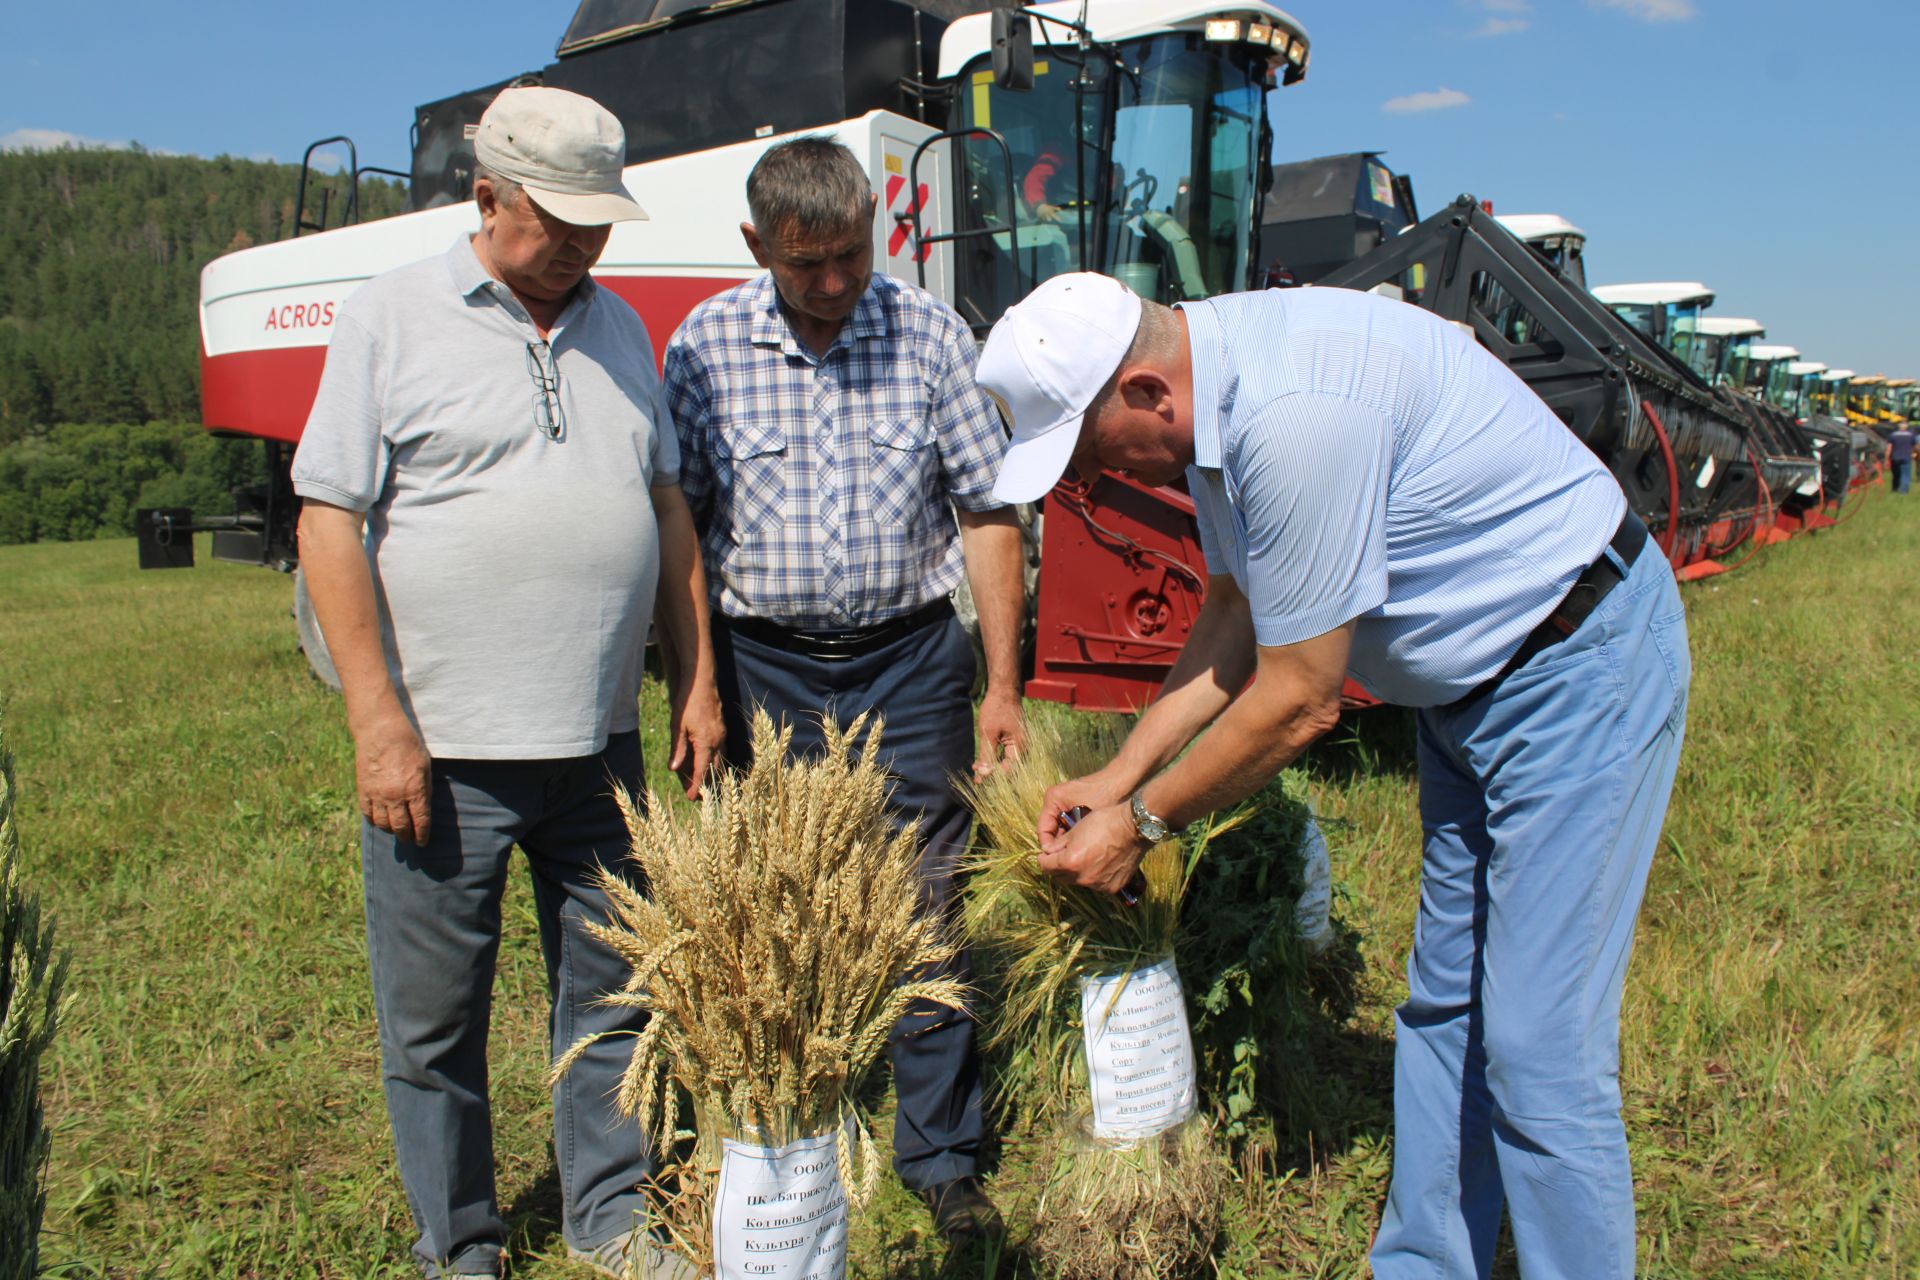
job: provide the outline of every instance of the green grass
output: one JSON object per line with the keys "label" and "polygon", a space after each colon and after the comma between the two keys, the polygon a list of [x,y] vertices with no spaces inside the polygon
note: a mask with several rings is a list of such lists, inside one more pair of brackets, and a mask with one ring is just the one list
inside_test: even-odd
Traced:
{"label": "green grass", "polygon": [[[406,1274],[410,1226],[383,1114],[363,947],[351,752],[338,702],[308,677],[292,637],[285,577],[226,565],[142,576],[130,541],[0,548],[0,696],[10,701],[28,876],[74,951],[69,1011],[45,1086],[55,1142],[44,1258],[66,1276],[365,1277]],[[1920,690],[1908,657],[1920,638],[1920,504],[1880,498],[1841,528],[1779,546],[1737,574],[1686,588],[1697,665],[1688,740],[1662,855],[1655,865],[1626,996],[1623,1073],[1641,1213],[1641,1271],[1648,1276],[1896,1276],[1920,1273]],[[1341,884],[1340,912],[1357,937],[1358,1011],[1321,1032],[1314,1125],[1264,1133],[1242,1151],[1219,1267],[1225,1277],[1359,1275],[1389,1171],[1391,1009],[1402,994],[1420,859],[1406,716],[1367,713],[1309,760]],[[511,889],[497,992],[493,1057],[500,1194],[515,1230],[516,1275],[544,1280],[586,1275],[563,1261],[548,1146],[543,975],[524,881]],[[896,1185],[855,1233],[855,1273],[867,1277],[967,1275],[977,1264],[944,1264],[920,1211]],[[1016,1134],[1002,1149],[996,1188],[1017,1230],[1031,1221],[1036,1144]],[[653,764],[661,764],[659,699],[650,688],[644,710]]]}

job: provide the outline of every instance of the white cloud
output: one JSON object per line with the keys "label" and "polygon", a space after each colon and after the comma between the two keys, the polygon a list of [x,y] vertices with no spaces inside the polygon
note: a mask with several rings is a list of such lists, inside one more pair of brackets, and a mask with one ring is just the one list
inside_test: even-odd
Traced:
{"label": "white cloud", "polygon": [[315,170],[330,171],[339,171],[344,169],[347,160],[342,153],[331,150],[324,150],[313,154],[310,163]]}
{"label": "white cloud", "polygon": [[[66,131],[34,128],[21,128],[0,136],[0,151],[20,152],[57,150],[66,147],[88,150],[106,149],[117,150],[132,149],[136,144],[128,139],[104,140],[89,138]],[[186,153],[164,148],[151,148],[149,153],[158,156],[178,156]]]}
{"label": "white cloud", "polygon": [[1427,112],[1455,108],[1468,104],[1472,100],[1466,93],[1450,88],[1443,87],[1436,90],[1419,92],[1390,99],[1382,104],[1382,111],[1395,114]]}
{"label": "white cloud", "polygon": [[89,138],[61,130],[30,128],[20,128],[0,136],[0,151],[28,151],[55,150],[65,147],[84,149],[126,149],[132,144],[127,140],[102,140]]}
{"label": "white cloud", "polygon": [[1601,7],[1618,9],[1639,20],[1651,23],[1682,21],[1698,16],[1694,0],[1591,0]]}
{"label": "white cloud", "polygon": [[1472,33],[1476,37],[1493,37],[1516,33],[1527,29],[1531,25],[1528,20],[1521,18],[1507,18],[1489,17],[1483,25]]}

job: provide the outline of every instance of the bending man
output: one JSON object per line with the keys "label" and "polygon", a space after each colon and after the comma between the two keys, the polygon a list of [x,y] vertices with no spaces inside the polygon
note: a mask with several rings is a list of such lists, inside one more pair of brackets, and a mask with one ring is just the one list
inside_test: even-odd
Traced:
{"label": "bending man", "polygon": [[[1339,289],[1264,292],[1160,308],[1103,277],[1079,274],[1050,280],[994,327],[977,374],[1014,425],[995,491],[1008,502],[1040,498],[1070,465],[1085,476],[1107,467],[1154,486],[1187,477],[1210,575],[1205,605],[1162,693],[1109,766],[1051,790],[1039,830],[1048,871],[1091,888],[1119,890],[1157,837],[1251,793],[1335,722],[1348,673],[1384,700],[1417,707],[1425,862],[1408,1001],[1397,1011],[1395,1173],[1371,1263],[1380,1278],[1488,1275],[1504,1205],[1527,1277],[1631,1277],[1635,1263],[1633,1198],[1617,1080],[1619,1002],[1633,926],[1678,762],[1690,674],[1685,624],[1673,576],[1607,471],[1506,367],[1443,320],[1403,303]],[[1082,804],[1094,810],[1068,832],[1053,815]]]}

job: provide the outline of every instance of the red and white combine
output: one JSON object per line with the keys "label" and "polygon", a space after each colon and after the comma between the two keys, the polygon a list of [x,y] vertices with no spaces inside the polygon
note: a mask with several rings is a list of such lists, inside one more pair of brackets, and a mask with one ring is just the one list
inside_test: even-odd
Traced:
{"label": "red and white combine", "polygon": [[[830,132],[862,157],[877,194],[878,269],[922,285],[952,304],[979,334],[1044,278],[1096,269],[1165,304],[1275,284],[1369,288],[1433,310],[1467,329],[1512,368],[1610,468],[1684,576],[1714,572],[1733,548],[1828,522],[1848,491],[1876,473],[1878,436],[1820,416],[1800,421],[1772,392],[1805,388],[1813,375],[1746,393],[1743,358],[1755,335],[1699,316],[1711,292],[1640,285],[1604,302],[1586,289],[1583,231],[1553,214],[1499,221],[1469,196],[1422,221],[1409,183],[1368,151],[1274,167],[1269,95],[1304,78],[1310,54],[1301,24],[1264,0],[1070,0],[1017,9],[952,0],[582,0],[550,64],[519,78],[424,104],[414,118],[408,213],[354,226],[358,170],[323,179],[349,224],[328,228],[325,197],[310,222],[304,170],[294,239],[225,255],[203,270],[200,309],[204,425],[265,443],[270,480],[219,518],[171,509],[139,513],[142,565],[191,564],[193,530],[212,530],[216,557],[294,569],[297,502],[287,476],[340,303],[368,277],[443,250],[474,229],[472,135],[487,104],[508,83],[542,83],[587,94],[614,112],[627,129],[627,183],[651,218],[616,226],[594,276],[638,311],[660,348],[695,303],[758,272],[740,238],[746,173],[767,147],[802,132]],[[1137,708],[1151,698],[1190,632],[1206,589],[1191,503],[1179,487],[1147,488],[1110,474],[1061,484],[1041,506],[1030,695],[1093,709]],[[320,649],[295,592],[309,653]]]}
{"label": "red and white combine", "polygon": [[[213,530],[215,556],[287,569],[298,563],[288,465],[316,389],[338,305],[368,277],[443,250],[478,224],[470,198],[473,129],[494,94],[511,83],[544,83],[589,94],[621,118],[628,135],[627,183],[651,218],[615,227],[594,278],[635,307],[660,348],[695,303],[758,272],[739,235],[747,171],[767,148],[800,132],[830,132],[863,158],[877,193],[878,269],[921,284],[955,306],[980,334],[1040,280],[1069,270],[1103,270],[1168,303],[1252,286],[1261,202],[1271,175],[1267,94],[1305,75],[1309,44],[1300,23],[1263,0],[1079,0],[997,11],[967,0],[582,0],[552,63],[524,77],[431,102],[416,112],[408,212],[373,223],[314,228],[302,208],[303,235],[219,257],[203,271],[200,303],[203,421],[208,430],[264,441],[271,479],[231,516],[198,519],[183,510],[141,513],[142,564],[191,564],[191,529]],[[1112,585],[1095,621],[1040,618],[1040,631],[1102,661],[1148,665],[1080,698],[1072,682],[1037,682],[1034,693],[1094,705],[1136,705],[1149,694],[1199,603],[1196,549],[1131,549],[1131,533],[1109,543],[1093,518],[1077,534]],[[354,208],[350,173],[333,179],[340,208]],[[1165,490],[1152,500],[1179,509],[1185,497]]]}

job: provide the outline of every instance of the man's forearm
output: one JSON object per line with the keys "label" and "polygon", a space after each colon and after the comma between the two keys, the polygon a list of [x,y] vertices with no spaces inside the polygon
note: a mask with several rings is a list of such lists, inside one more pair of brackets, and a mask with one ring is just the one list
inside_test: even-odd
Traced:
{"label": "man's forearm", "polygon": [[958,512],[963,554],[985,654],[989,690],[1005,690],[1017,696],[1019,688],[1019,644],[1025,605],[1023,533],[1012,507],[985,512]]}
{"label": "man's forearm", "polygon": [[1273,700],[1244,695],[1232,703],[1176,764],[1138,789],[1146,808],[1176,828],[1245,800],[1301,754],[1329,726],[1323,716],[1305,704],[1292,701],[1275,706]]}
{"label": "man's forearm", "polygon": [[1177,827],[1248,798],[1339,720],[1341,690],[1351,645],[1352,622],[1318,637],[1286,646],[1256,649],[1258,674],[1252,685],[1237,697],[1185,756],[1140,789],[1142,802],[1153,813]]}
{"label": "man's forearm", "polygon": [[310,499],[304,504],[298,531],[301,570],[334,667],[341,680],[350,729],[357,735],[366,725],[405,714],[387,668],[376,601],[361,530],[361,514]]}
{"label": "man's forearm", "polygon": [[1216,720],[1253,675],[1256,650],[1246,601],[1230,584],[1215,580],[1188,639],[1154,702],[1145,712],[1108,768],[1123,786],[1133,789],[1168,765],[1209,724]]}

